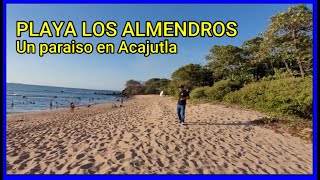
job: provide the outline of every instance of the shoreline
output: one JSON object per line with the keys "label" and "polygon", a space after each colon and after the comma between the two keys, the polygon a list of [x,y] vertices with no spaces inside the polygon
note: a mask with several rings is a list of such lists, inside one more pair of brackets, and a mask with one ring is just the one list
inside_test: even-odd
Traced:
{"label": "shoreline", "polygon": [[[6,115],[19,114],[24,114],[40,112],[46,112],[57,111],[61,110],[70,109],[70,107],[62,107],[60,108],[47,109],[41,110],[34,110],[26,112],[6,112]],[[93,106],[106,104],[121,103],[118,101],[113,102],[109,101],[111,102],[93,103],[77,105],[75,108],[85,107],[89,105],[92,107]],[[123,101],[124,103],[126,102],[130,100],[128,99],[124,99]]]}
{"label": "shoreline", "polygon": [[287,133],[276,133],[272,130],[250,123],[266,115],[255,111],[235,109],[221,105],[203,104],[188,104],[186,110],[186,125],[179,124],[176,115],[176,101],[169,97],[146,95],[148,96],[136,96],[125,102],[122,108],[112,108],[112,103],[104,103],[88,107],[79,107],[73,110],[67,109],[62,109],[55,111],[35,112],[12,115],[7,115],[7,149],[7,174],[129,174],[312,174],[312,144],[307,143],[298,137],[294,137]]}

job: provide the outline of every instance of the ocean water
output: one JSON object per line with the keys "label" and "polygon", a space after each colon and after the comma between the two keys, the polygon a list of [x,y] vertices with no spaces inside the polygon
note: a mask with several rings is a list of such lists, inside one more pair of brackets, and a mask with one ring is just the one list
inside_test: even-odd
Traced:
{"label": "ocean water", "polygon": [[[73,88],[54,87],[48,86],[42,86],[21,84],[7,83],[6,98],[6,113],[26,112],[64,108],[69,107],[70,102],[74,102],[76,106],[83,105],[104,103],[107,102],[116,102],[121,98],[111,95],[104,95],[107,94],[120,93],[116,91],[100,90],[93,90]],[[49,105],[51,101],[52,106]]]}

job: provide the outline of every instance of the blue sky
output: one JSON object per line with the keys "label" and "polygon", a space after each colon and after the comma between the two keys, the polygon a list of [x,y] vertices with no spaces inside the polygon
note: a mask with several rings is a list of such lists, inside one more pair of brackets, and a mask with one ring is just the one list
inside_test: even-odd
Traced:
{"label": "blue sky", "polygon": [[[192,63],[206,64],[205,56],[209,53],[210,48],[214,45],[233,45],[240,46],[242,42],[258,35],[267,28],[269,18],[278,12],[286,11],[290,5],[277,4],[275,5],[268,4],[250,5],[217,5],[219,4],[191,5],[110,5],[105,4],[91,5],[33,5],[12,5],[7,5],[7,82],[55,86],[95,89],[122,90],[126,81],[130,79],[134,79],[144,81],[152,77],[169,78],[174,70],[184,65]],[[120,37],[122,28],[126,21],[151,21],[153,22],[166,20],[171,21],[199,21],[203,20],[212,22],[220,20],[224,22],[235,20],[238,24],[238,35],[234,38],[222,37],[224,38],[208,37],[186,38],[182,37],[174,38],[169,38],[169,41],[178,44],[178,54],[174,55],[152,55],[145,57],[140,54],[131,55],[121,54],[99,54],[94,52],[89,55],[84,54],[78,55],[46,55],[40,58],[37,54],[25,54],[21,55],[15,52],[16,30],[16,21],[34,21],[37,33],[43,21],[73,21],[77,30],[81,30],[81,21],[85,20],[89,24],[99,20],[104,22],[111,21],[116,21],[118,25],[118,36],[114,38],[109,38],[106,36],[99,38],[75,38],[71,37],[65,38],[50,38],[46,37],[38,38],[29,38],[25,32],[20,39],[35,43],[45,42],[49,43],[56,42],[70,42],[73,38],[78,42],[89,42],[93,44],[109,42],[119,44],[122,39],[132,42],[143,42],[147,39],[142,38]],[[165,38],[147,38],[154,42],[159,42]],[[309,8],[313,8],[310,4]]]}

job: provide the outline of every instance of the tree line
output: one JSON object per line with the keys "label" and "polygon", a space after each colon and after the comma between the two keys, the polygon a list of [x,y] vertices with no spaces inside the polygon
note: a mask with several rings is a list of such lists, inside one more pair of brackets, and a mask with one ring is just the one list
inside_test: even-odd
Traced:
{"label": "tree line", "polygon": [[[203,66],[196,64],[189,64],[181,67],[172,73],[171,79],[152,78],[145,82],[141,82],[133,80],[127,81],[124,92],[131,95],[142,94],[157,94],[161,91],[174,96],[177,92],[177,86],[183,84],[191,90],[191,94],[195,98],[213,98],[215,100],[222,100],[228,93],[236,91],[251,83],[258,83],[265,80],[270,81],[281,78],[301,78],[303,79],[312,77],[313,65],[312,47],[313,39],[313,34],[312,11],[305,5],[290,6],[287,11],[278,13],[271,17],[267,29],[257,36],[243,42],[240,47],[232,45],[214,45],[209,51],[206,57],[207,63]],[[295,82],[293,81],[284,81],[285,82]],[[277,88],[277,86],[272,87]]]}
{"label": "tree line", "polygon": [[167,91],[167,93],[172,94],[172,87],[178,84],[184,84],[192,89],[196,87],[207,86],[212,86],[214,82],[229,78],[233,80],[238,79],[244,83],[250,81],[257,81],[264,77],[274,75],[277,71],[283,73],[296,77],[298,76],[303,77],[312,74],[312,38],[312,11],[303,5],[289,7],[288,11],[278,13],[270,18],[270,23],[267,30],[263,32],[258,36],[244,42],[241,47],[230,45],[216,45],[211,48],[205,59],[209,62],[204,66],[197,64],[190,64],[182,67],[175,71],[171,76],[172,80],[166,79],[152,78],[144,83],[134,80],[127,81],[126,88],[133,94],[153,94],[158,93],[160,89]]}

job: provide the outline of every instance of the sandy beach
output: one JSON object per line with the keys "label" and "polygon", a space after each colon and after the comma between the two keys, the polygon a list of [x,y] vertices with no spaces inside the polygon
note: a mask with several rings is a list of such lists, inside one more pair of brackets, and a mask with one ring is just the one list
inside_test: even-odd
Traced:
{"label": "sandy beach", "polygon": [[179,124],[176,115],[176,101],[169,97],[149,96],[137,96],[125,103],[123,108],[111,108],[112,104],[102,104],[89,107],[80,107],[72,111],[67,109],[7,115],[7,145],[6,149],[7,153],[6,160],[8,174],[308,174],[312,173],[312,144],[288,134],[279,134],[272,130],[249,123],[266,115],[258,112],[231,108],[221,105],[204,104],[194,105],[188,105],[186,111],[186,125]]}

